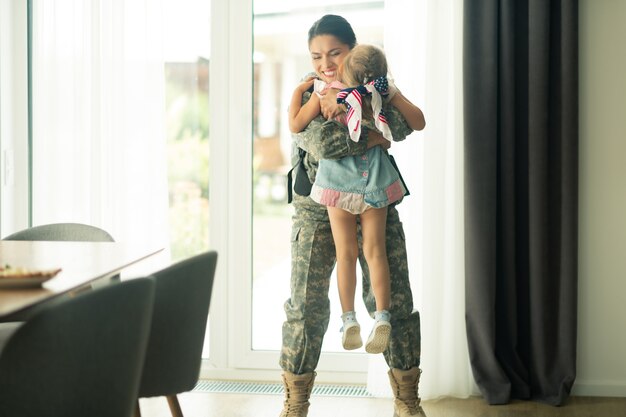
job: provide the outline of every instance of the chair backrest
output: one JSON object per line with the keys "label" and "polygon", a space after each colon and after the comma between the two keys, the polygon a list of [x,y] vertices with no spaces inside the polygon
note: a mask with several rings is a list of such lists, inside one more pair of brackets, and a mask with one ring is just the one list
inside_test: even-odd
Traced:
{"label": "chair backrest", "polygon": [[97,227],[85,224],[75,223],[55,223],[53,224],[39,225],[16,232],[2,239],[4,240],[23,241],[77,241],[100,242],[113,242],[114,240],[110,234],[104,230]]}
{"label": "chair backrest", "polygon": [[137,396],[139,383],[149,332],[155,286],[153,278],[139,278],[134,280],[113,284],[66,300],[43,309],[20,327],[9,339],[0,353],[0,416],[41,417],[115,417],[132,415]]}
{"label": "chair backrest", "polygon": [[192,257],[153,274],[156,284],[154,310],[146,356],[138,397],[147,397],[172,395],[193,389],[198,379],[207,320],[217,260],[217,252],[211,251]]}

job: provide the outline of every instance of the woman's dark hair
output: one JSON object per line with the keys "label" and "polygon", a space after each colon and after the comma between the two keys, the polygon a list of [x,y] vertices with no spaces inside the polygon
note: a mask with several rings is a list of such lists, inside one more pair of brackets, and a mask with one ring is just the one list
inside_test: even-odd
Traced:
{"label": "woman's dark hair", "polygon": [[309,44],[314,37],[321,35],[331,35],[335,37],[340,41],[345,44],[351,49],[356,45],[356,36],[349,22],[341,16],[328,14],[316,21],[311,27],[308,34],[308,40]]}

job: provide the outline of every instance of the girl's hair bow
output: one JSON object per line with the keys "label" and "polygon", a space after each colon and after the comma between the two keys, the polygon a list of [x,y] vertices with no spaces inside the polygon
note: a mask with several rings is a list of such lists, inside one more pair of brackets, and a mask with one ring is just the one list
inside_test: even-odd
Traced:
{"label": "girl's hair bow", "polygon": [[380,76],[365,84],[352,88],[342,89],[337,95],[337,104],[346,104],[347,108],[347,123],[351,140],[358,142],[361,134],[362,102],[364,97],[371,96],[371,103],[375,125],[386,139],[392,141],[392,135],[382,108],[382,96],[388,95],[388,81],[386,77]]}

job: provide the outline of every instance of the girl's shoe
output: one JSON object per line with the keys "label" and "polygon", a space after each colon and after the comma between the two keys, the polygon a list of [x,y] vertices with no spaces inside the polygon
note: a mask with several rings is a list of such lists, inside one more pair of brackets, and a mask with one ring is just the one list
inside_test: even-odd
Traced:
{"label": "girl's shoe", "polygon": [[343,332],[342,339],[342,344],[344,349],[348,350],[352,350],[360,348],[363,344],[360,333],[360,326],[356,319],[354,312],[347,312],[342,315],[343,325],[341,331]]}
{"label": "girl's shoe", "polygon": [[391,330],[390,317],[387,311],[375,312],[375,323],[366,343],[365,348],[366,352],[374,354],[382,353],[387,349],[389,342]]}

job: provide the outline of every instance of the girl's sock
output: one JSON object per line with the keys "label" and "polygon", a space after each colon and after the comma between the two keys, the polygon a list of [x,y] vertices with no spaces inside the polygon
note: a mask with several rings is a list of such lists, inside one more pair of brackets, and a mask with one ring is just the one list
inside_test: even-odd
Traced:
{"label": "girl's sock", "polygon": [[353,350],[358,348],[362,346],[362,341],[360,333],[360,326],[356,318],[356,314],[353,310],[342,314],[341,318],[343,322],[342,333],[343,331],[342,340],[342,344],[345,350]]}
{"label": "girl's sock", "polygon": [[375,354],[384,352],[388,346],[391,333],[390,314],[387,310],[382,310],[374,312],[375,323],[366,343],[365,348],[366,352]]}
{"label": "girl's sock", "polygon": [[379,310],[381,311],[376,311],[374,314],[374,319],[377,321],[385,321],[389,322],[390,320],[390,314],[388,310]]}

